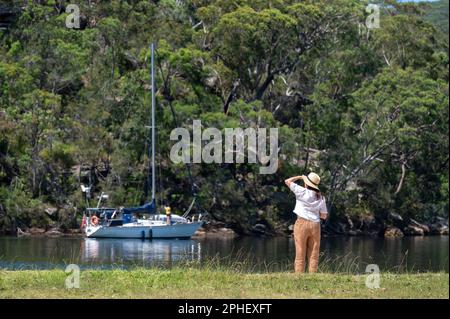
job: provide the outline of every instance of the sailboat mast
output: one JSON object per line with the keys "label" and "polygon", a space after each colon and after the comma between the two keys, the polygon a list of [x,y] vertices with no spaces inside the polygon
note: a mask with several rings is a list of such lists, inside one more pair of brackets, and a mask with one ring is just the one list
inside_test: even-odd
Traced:
{"label": "sailboat mast", "polygon": [[151,104],[152,102],[151,109],[151,166],[152,188],[152,202],[156,201],[156,196],[155,169],[155,146],[156,142],[155,135],[155,85],[154,62],[154,43],[151,43]]}

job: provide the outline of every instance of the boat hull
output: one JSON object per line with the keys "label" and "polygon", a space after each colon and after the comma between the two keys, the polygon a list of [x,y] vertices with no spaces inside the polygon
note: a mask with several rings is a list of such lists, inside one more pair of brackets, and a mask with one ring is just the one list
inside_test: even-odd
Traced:
{"label": "boat hull", "polygon": [[114,227],[100,226],[93,227],[91,226],[86,229],[86,236],[90,238],[139,238],[143,239],[162,238],[191,238],[201,226],[203,222],[192,222],[190,223],[184,223],[169,225],[136,226],[118,226]]}

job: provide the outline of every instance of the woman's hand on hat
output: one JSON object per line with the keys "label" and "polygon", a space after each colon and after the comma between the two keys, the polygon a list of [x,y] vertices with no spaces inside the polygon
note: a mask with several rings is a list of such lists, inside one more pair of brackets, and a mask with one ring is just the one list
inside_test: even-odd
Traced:
{"label": "woman's hand on hat", "polygon": [[285,184],[289,187],[290,187],[291,183],[295,182],[300,179],[303,179],[304,176],[302,175],[298,175],[300,176],[295,176],[285,180]]}

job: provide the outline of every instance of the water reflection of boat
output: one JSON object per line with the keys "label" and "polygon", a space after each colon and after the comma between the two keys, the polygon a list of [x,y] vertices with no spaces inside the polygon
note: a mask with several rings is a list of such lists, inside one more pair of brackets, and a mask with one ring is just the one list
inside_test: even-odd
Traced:
{"label": "water reflection of boat", "polygon": [[130,239],[132,240],[85,238],[81,245],[81,256],[82,262],[89,263],[95,263],[121,264],[123,263],[139,265],[160,264],[169,264],[175,261],[200,261],[201,255],[201,243],[193,240],[161,239],[156,239],[149,241]]}

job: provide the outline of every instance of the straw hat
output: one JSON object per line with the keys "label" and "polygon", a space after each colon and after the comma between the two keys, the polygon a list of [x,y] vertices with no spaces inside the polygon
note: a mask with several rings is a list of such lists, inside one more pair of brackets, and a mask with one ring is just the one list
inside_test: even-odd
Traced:
{"label": "straw hat", "polygon": [[306,176],[304,176],[303,180],[305,183],[307,185],[314,189],[319,190],[318,184],[319,186],[320,182],[320,177],[315,173],[311,172]]}

